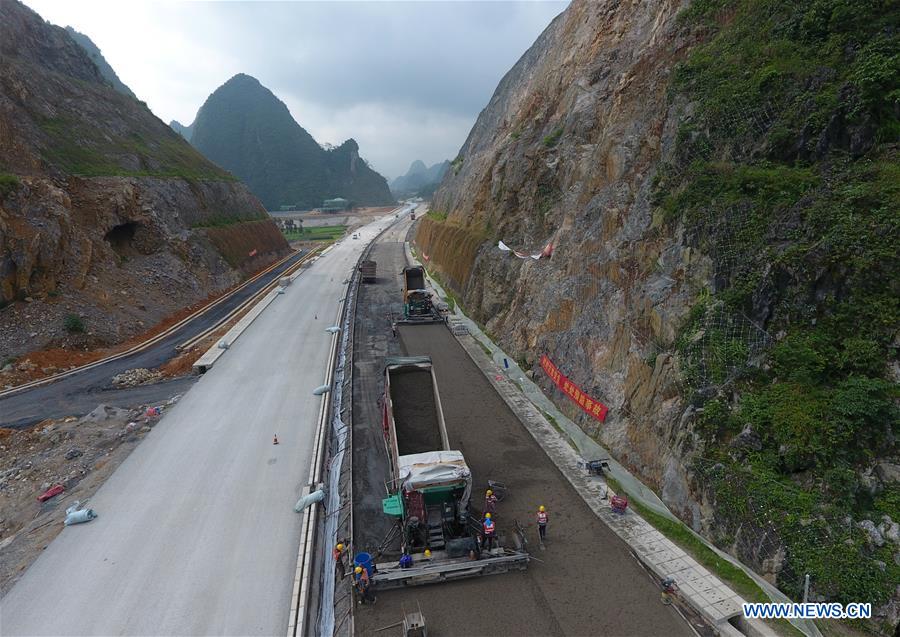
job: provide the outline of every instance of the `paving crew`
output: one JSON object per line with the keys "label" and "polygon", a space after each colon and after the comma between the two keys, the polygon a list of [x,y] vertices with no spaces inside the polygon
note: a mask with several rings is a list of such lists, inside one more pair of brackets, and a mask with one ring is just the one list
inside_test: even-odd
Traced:
{"label": "paving crew", "polygon": [[496,505],[498,501],[497,497],[490,488],[485,493],[484,510],[485,513],[491,513],[493,516],[496,512]]}
{"label": "paving crew", "polygon": [[488,512],[489,513],[485,513],[483,524],[485,543],[487,550],[493,549],[494,540],[496,531],[495,524],[492,518],[492,514]]}
{"label": "paving crew", "polygon": [[370,601],[374,604],[377,600],[371,590],[371,584],[367,570],[360,566],[357,566],[354,571],[355,575],[355,585],[359,594],[359,603],[363,604]]}
{"label": "paving crew", "polygon": [[336,564],[337,572],[339,579],[343,579],[345,576],[345,567],[343,559],[344,546],[343,543],[338,543],[333,550],[333,556]]}
{"label": "paving crew", "polygon": [[546,530],[548,522],[549,516],[546,511],[545,506],[541,505],[537,513],[537,521],[539,532],[540,542],[543,543],[546,537]]}

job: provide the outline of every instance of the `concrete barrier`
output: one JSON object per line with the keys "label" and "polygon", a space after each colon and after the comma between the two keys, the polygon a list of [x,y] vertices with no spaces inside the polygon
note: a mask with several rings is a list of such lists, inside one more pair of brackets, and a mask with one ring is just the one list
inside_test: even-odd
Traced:
{"label": "concrete barrier", "polygon": [[200,374],[206,373],[237,339],[278,295],[278,288],[270,292],[252,308],[228,331],[224,337],[206,351],[193,365],[193,370]]}

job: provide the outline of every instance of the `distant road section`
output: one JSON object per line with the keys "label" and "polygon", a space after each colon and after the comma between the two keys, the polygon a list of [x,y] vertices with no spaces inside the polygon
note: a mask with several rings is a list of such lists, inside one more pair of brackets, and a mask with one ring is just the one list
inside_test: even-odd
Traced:
{"label": "distant road section", "polygon": [[[0,398],[0,427],[22,428],[46,419],[88,413],[100,403],[128,405],[159,399],[160,395],[167,397],[190,386],[189,382],[177,382],[177,386],[168,387],[164,384],[113,391],[110,384],[113,376],[127,370],[137,368],[155,368],[176,355],[176,346],[211,327],[246,300],[270,283],[302,257],[303,253],[299,252],[266,275],[250,283],[229,298],[146,349],[55,381]],[[163,386],[163,393],[157,390]]]}
{"label": "distant road section", "polygon": [[65,528],[0,603],[2,635],[279,635],[286,633],[302,519],[292,509],[308,476],[320,399],[311,393],[324,379],[331,337],[324,330],[334,323],[346,281],[363,249],[394,216],[359,229],[359,239],[345,238],[314,263],[277,298],[217,363],[162,420],[88,503],[100,516],[90,523]]}

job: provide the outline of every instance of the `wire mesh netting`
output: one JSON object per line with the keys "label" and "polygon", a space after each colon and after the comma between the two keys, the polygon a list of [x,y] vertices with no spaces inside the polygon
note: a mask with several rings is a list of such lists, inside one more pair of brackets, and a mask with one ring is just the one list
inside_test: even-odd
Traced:
{"label": "wire mesh netting", "polygon": [[696,330],[685,338],[679,357],[680,376],[679,383],[686,393],[697,392],[706,393],[723,386],[733,380],[749,367],[772,342],[770,335],[743,314],[726,307],[724,303],[718,302],[710,305],[698,322]]}

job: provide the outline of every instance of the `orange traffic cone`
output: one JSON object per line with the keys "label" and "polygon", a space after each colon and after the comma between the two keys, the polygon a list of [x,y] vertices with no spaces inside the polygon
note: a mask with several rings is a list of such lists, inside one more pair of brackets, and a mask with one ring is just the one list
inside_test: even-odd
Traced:
{"label": "orange traffic cone", "polygon": [[278,445],[279,443],[277,436],[278,435],[275,435],[273,441],[273,445]]}

